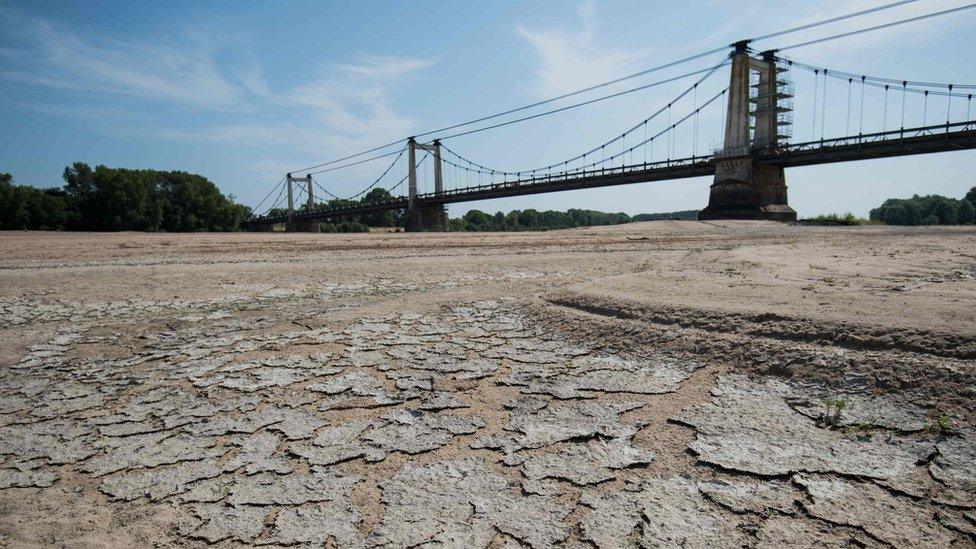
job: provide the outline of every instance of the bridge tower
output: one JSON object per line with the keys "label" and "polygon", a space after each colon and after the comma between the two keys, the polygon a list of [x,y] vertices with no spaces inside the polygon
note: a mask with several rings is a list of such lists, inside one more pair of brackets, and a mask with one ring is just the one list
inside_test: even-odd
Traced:
{"label": "bridge tower", "polygon": [[416,150],[432,152],[435,164],[434,169],[435,196],[443,193],[441,150],[440,142],[436,140],[431,145],[418,144],[412,136],[408,141],[408,206],[406,214],[406,231],[413,232],[423,231],[434,232],[448,232],[448,217],[443,203],[438,203],[422,205],[418,202],[417,194]]}
{"label": "bridge tower", "polygon": [[784,168],[762,165],[755,162],[752,152],[754,148],[776,147],[781,139],[789,135],[782,130],[791,122],[790,116],[792,92],[791,84],[782,75],[782,68],[777,66],[774,51],[764,52],[761,58],[752,57],[748,50],[748,41],[735,43],[732,59],[725,132],[723,149],[715,153],[715,177],[710,189],[709,205],[698,214],[700,220],[727,219],[760,219],[784,221],[796,221],[796,213],[788,204]]}
{"label": "bridge tower", "polygon": [[287,182],[288,218],[285,229],[289,232],[301,232],[320,233],[319,221],[312,219],[294,219],[294,202],[293,183],[298,182],[303,182],[307,190],[307,208],[310,212],[314,206],[313,183],[311,174],[301,177],[293,177],[291,173],[287,173]]}

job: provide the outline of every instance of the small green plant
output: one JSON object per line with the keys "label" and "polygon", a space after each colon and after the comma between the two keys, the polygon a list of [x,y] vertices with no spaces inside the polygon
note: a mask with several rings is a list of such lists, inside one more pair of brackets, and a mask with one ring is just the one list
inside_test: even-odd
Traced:
{"label": "small green plant", "polygon": [[931,433],[937,434],[943,436],[954,434],[954,426],[953,428],[951,417],[944,412],[940,411],[934,422],[927,422],[927,430]]}
{"label": "small green plant", "polygon": [[830,426],[835,426],[840,422],[843,411],[846,407],[846,401],[843,399],[835,399],[827,398],[823,400],[826,410],[822,417],[824,423]]}

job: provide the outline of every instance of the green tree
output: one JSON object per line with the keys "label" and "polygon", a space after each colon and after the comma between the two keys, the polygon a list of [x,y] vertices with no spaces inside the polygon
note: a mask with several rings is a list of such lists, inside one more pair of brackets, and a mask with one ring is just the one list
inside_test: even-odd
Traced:
{"label": "green tree", "polygon": [[85,163],[76,163],[63,170],[64,187],[60,189],[37,189],[32,187],[12,185],[12,178],[5,178],[0,205],[0,228],[68,228],[77,230],[210,231],[237,230],[250,213],[248,208],[221,194],[217,186],[202,176],[177,171],[171,172],[119,169],[98,166],[93,170]]}
{"label": "green tree", "polygon": [[[391,210],[385,210],[374,212],[366,213],[361,216],[361,222],[372,227],[391,227],[396,225],[397,221],[397,217],[395,212]],[[360,201],[361,204],[372,204],[388,202],[394,198],[388,190],[380,188],[374,188],[367,193]]]}
{"label": "green tree", "polygon": [[539,222],[539,214],[537,210],[533,209],[527,209],[520,212],[518,216],[519,224],[528,229],[537,229]]}
{"label": "green tree", "polygon": [[976,208],[976,186],[973,186],[967,193],[963,199],[969,202]]}
{"label": "green tree", "polygon": [[490,230],[491,218],[488,214],[479,210],[469,210],[463,217],[469,228],[469,230],[476,231],[485,231]]}
{"label": "green tree", "polygon": [[940,197],[935,202],[933,209],[933,213],[939,220],[939,224],[944,225],[952,225],[957,223],[956,216],[956,211],[957,209],[954,203],[944,198]]}
{"label": "green tree", "polygon": [[967,200],[960,200],[956,212],[956,219],[959,224],[970,224],[974,222],[974,218],[976,218],[976,208],[972,203]]}

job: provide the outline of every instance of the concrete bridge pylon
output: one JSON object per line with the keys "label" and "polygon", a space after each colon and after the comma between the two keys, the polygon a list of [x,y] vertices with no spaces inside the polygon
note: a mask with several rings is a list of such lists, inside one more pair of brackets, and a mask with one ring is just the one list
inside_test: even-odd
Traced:
{"label": "concrete bridge pylon", "polygon": [[754,148],[777,147],[784,124],[788,123],[791,106],[792,90],[789,83],[781,77],[781,68],[777,65],[774,51],[764,52],[761,58],[750,56],[747,40],[736,44],[732,55],[731,72],[723,149],[715,153],[715,178],[711,186],[708,206],[698,214],[700,220],[729,219],[760,219],[784,221],[796,221],[796,213],[788,204],[784,169],[779,166],[762,165],[756,162],[753,153]]}
{"label": "concrete bridge pylon", "polygon": [[440,203],[421,205],[417,199],[416,151],[420,150],[432,153],[434,160],[434,173],[435,195],[443,194],[443,186],[441,152],[441,146],[439,141],[435,140],[432,144],[428,145],[418,143],[411,137],[408,141],[408,203],[405,228],[407,232],[418,232],[422,231],[435,232],[448,232],[448,216],[444,205]]}
{"label": "concrete bridge pylon", "polygon": [[286,232],[297,232],[320,233],[320,226],[318,221],[313,219],[294,219],[294,202],[293,183],[298,182],[303,182],[307,191],[307,207],[309,211],[313,209],[314,203],[313,183],[311,174],[301,177],[295,177],[288,173],[287,180],[288,216],[286,226]]}

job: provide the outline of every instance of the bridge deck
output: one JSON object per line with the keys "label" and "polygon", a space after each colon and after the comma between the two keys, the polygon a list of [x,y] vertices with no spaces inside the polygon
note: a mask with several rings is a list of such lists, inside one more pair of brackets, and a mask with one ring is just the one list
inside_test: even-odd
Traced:
{"label": "bridge deck", "polygon": [[[976,121],[898,130],[799,143],[752,151],[756,162],[784,167],[794,167],[868,159],[952,151],[976,148]],[[419,194],[416,199],[420,205],[437,205],[545,193],[713,175],[715,170],[715,156],[704,156],[594,170],[579,171],[449,190],[438,193]],[[310,211],[294,212],[293,220],[328,219],[378,211],[405,209],[409,203],[407,197],[398,197],[389,201],[334,208],[323,206]],[[268,224],[286,222],[286,214],[256,218],[250,221],[255,224]]]}

